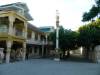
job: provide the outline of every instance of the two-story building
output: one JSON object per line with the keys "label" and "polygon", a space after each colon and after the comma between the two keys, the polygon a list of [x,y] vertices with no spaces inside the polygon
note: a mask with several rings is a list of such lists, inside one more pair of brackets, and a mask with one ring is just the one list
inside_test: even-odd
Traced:
{"label": "two-story building", "polygon": [[29,14],[29,10],[26,4],[24,3],[19,2],[17,3],[16,3],[5,5],[0,6],[0,48],[3,48],[4,53],[5,57],[5,62],[8,63],[11,61],[20,60],[25,60],[25,57],[29,58],[32,57],[39,57],[47,55],[48,51],[48,45],[52,45],[52,43],[48,42],[47,37],[47,33],[42,31],[38,28],[28,22],[29,21],[33,20],[32,19],[31,15]]}

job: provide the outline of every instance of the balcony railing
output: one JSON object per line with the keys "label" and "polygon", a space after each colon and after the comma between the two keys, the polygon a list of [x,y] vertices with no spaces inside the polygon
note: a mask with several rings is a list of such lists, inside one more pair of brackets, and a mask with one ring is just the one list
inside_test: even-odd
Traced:
{"label": "balcony railing", "polygon": [[0,28],[0,33],[7,33],[8,31],[8,27],[6,25],[2,25],[0,24],[1,25]]}
{"label": "balcony railing", "polygon": [[0,33],[8,33],[8,29],[6,28],[0,28]]}
{"label": "balcony railing", "polygon": [[47,44],[51,45],[54,44],[50,41],[48,42],[39,40],[29,39],[27,41],[28,44],[32,44],[41,45],[47,45]]}
{"label": "balcony railing", "polygon": [[19,32],[15,33],[16,36],[24,37],[23,33],[17,33]]}
{"label": "balcony railing", "polygon": [[17,30],[15,30],[14,33],[15,37],[16,36],[24,37],[25,33],[21,31]]}
{"label": "balcony railing", "polygon": [[28,39],[27,42],[28,44],[32,44],[41,45],[43,44],[43,41],[38,40]]}

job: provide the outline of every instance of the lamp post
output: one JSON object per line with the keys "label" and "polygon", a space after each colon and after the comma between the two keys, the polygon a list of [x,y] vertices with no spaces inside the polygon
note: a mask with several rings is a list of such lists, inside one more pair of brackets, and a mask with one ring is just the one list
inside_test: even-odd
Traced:
{"label": "lamp post", "polygon": [[60,61],[59,52],[59,12],[60,11],[56,10],[56,45],[55,52],[55,56],[54,60],[56,61]]}

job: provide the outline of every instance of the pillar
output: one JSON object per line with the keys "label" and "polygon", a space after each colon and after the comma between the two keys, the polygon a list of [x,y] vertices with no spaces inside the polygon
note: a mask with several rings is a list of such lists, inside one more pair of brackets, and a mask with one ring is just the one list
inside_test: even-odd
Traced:
{"label": "pillar", "polygon": [[40,41],[40,34],[38,34],[38,41]]}
{"label": "pillar", "polygon": [[32,47],[32,57],[33,57],[35,53],[34,52],[34,47]]}
{"label": "pillar", "polygon": [[45,37],[46,37],[46,45],[48,41],[47,37],[48,39],[48,37],[47,33]]}
{"label": "pillar", "polygon": [[22,57],[22,60],[25,60],[26,54],[26,42],[24,42],[23,45]]}
{"label": "pillar", "polygon": [[14,35],[13,30],[13,24],[15,20],[16,19],[12,16],[9,16],[9,29],[8,34],[12,35],[13,33]]}
{"label": "pillar", "polygon": [[43,40],[42,49],[42,58],[44,55],[44,42]]}
{"label": "pillar", "polygon": [[24,27],[23,31],[25,40],[23,43],[23,47],[22,54],[22,60],[25,60],[26,56],[26,46],[27,34],[27,23],[28,22],[24,21]]}
{"label": "pillar", "polygon": [[7,44],[6,57],[6,63],[9,63],[10,61],[10,55],[12,43],[11,41],[7,41],[6,44]]}
{"label": "pillar", "polygon": [[[10,59],[10,55],[11,49],[12,44],[11,37],[9,37],[9,41],[6,42],[7,47],[6,54],[6,63],[9,63]],[[8,17],[9,23],[8,34],[10,35],[14,34],[13,31],[13,24],[15,20],[14,16],[9,15],[11,16]]]}
{"label": "pillar", "polygon": [[23,31],[25,39],[27,39],[27,22],[25,20],[24,24],[24,28]]}
{"label": "pillar", "polygon": [[39,47],[37,47],[37,55],[40,56],[39,51]]}

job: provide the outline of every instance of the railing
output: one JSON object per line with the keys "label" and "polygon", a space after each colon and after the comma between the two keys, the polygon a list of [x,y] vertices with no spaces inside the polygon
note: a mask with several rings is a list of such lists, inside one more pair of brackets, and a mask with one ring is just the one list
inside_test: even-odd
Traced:
{"label": "railing", "polygon": [[14,32],[15,37],[16,36],[24,37],[25,33],[24,35],[24,32],[16,30]]}
{"label": "railing", "polygon": [[29,39],[27,41],[28,44],[33,44],[40,45],[44,44],[44,42],[39,40]]}
{"label": "railing", "polygon": [[0,32],[3,33],[7,33],[8,31],[8,29],[6,25],[4,25],[0,24]]}
{"label": "railing", "polygon": [[0,28],[0,33],[8,33],[8,29],[6,28]]}
{"label": "railing", "polygon": [[28,44],[32,44],[41,45],[47,45],[47,44],[51,45],[54,44],[50,41],[48,42],[39,40],[29,39],[27,41]]}

